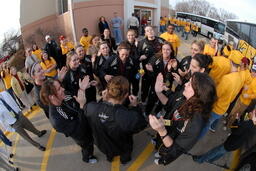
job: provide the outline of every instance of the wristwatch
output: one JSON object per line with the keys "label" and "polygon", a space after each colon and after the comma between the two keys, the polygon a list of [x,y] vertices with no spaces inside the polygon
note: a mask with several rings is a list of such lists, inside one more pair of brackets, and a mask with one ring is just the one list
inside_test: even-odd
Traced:
{"label": "wristwatch", "polygon": [[162,140],[166,137],[168,136],[168,132],[165,132],[167,133],[163,136],[160,136]]}

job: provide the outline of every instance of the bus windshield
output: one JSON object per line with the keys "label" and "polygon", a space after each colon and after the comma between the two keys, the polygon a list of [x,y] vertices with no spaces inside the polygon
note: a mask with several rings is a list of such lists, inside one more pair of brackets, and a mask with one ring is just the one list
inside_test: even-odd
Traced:
{"label": "bus windshield", "polygon": [[217,23],[214,27],[214,31],[218,33],[223,34],[225,33],[225,24],[221,23]]}

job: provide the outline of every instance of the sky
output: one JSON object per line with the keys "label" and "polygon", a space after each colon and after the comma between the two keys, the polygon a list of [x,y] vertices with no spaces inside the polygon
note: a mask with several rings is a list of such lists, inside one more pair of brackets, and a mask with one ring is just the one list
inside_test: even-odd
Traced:
{"label": "sky", "polygon": [[20,27],[19,21],[20,11],[20,0],[4,0],[1,2],[0,9],[0,19],[1,23],[0,30],[0,40],[4,39],[3,38],[4,33],[9,32],[18,31]]}
{"label": "sky", "polygon": [[[241,21],[246,21],[256,23],[256,12],[255,14],[256,5],[255,0],[205,0],[207,1],[215,7],[218,8],[222,8],[229,12],[231,12],[237,15]],[[174,7],[176,3],[182,1],[180,0],[169,0],[169,3]]]}

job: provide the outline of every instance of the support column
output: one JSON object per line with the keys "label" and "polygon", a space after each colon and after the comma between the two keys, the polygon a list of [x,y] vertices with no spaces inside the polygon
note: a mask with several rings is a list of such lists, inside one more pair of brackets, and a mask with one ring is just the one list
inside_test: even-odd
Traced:
{"label": "support column", "polygon": [[126,35],[125,33],[126,33],[128,29],[127,27],[127,23],[128,19],[132,16],[132,14],[134,11],[134,0],[124,0],[124,39]]}

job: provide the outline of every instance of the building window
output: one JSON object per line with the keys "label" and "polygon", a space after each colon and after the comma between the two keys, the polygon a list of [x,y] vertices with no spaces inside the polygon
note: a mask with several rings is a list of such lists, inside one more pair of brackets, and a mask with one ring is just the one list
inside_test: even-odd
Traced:
{"label": "building window", "polygon": [[62,14],[68,11],[68,0],[58,0],[59,12],[59,14]]}

